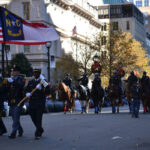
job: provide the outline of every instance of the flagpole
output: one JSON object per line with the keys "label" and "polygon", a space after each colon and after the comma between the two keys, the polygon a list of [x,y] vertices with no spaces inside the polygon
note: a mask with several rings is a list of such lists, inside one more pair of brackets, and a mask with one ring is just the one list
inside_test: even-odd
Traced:
{"label": "flagpole", "polygon": [[76,34],[76,63],[77,61],[77,32]]}
{"label": "flagpole", "polygon": [[2,43],[2,76],[5,77],[4,62],[5,64],[4,59],[4,53],[5,47],[5,43]]}

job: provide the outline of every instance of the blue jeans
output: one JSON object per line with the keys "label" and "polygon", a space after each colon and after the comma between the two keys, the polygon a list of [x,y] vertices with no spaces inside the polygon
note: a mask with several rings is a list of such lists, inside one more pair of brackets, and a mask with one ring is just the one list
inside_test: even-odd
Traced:
{"label": "blue jeans", "polygon": [[16,106],[12,106],[10,107],[10,111],[12,118],[13,122],[12,127],[12,134],[16,134],[17,131],[22,132],[23,132],[23,129],[20,123],[20,118],[22,107],[18,106],[20,107]]}
{"label": "blue jeans", "polygon": [[135,115],[136,118],[139,114],[140,104],[140,99],[136,98],[135,98],[133,99],[132,100],[132,104],[131,102],[132,106],[132,115]]}

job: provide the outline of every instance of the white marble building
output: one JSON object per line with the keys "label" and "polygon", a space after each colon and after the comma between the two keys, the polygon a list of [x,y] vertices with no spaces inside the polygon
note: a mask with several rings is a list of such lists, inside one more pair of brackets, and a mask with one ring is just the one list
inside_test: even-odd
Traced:
{"label": "white marble building", "polygon": [[[50,61],[51,67],[51,81],[52,79],[52,73],[55,69],[55,64],[56,60],[62,56],[64,52],[67,53],[72,52],[74,57],[79,57],[77,53],[75,43],[77,42],[81,44],[85,44],[88,37],[91,41],[94,34],[100,32],[101,23],[98,19],[98,11],[93,7],[89,4],[87,0],[1,0],[0,5],[5,7],[16,14],[29,21],[34,22],[42,22],[48,25],[53,25],[60,36],[60,40],[52,42],[52,46],[50,50],[51,62]],[[33,46],[14,45],[10,45],[10,50],[8,55],[10,60],[16,53],[21,53],[22,51],[26,55],[33,67],[37,66],[42,68],[42,73],[47,77],[47,49],[45,45]],[[73,28],[76,27],[77,34],[73,34]]]}

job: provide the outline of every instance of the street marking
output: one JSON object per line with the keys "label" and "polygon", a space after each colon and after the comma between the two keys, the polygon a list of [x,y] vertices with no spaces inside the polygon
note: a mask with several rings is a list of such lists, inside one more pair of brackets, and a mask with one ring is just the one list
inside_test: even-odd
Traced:
{"label": "street marking", "polygon": [[123,138],[119,136],[115,136],[111,138],[113,139],[111,140],[121,139]]}

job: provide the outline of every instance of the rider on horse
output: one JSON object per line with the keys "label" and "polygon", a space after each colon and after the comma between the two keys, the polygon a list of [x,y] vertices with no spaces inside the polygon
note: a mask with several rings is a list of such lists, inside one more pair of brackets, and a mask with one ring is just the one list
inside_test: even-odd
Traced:
{"label": "rider on horse", "polygon": [[134,75],[134,71],[132,71],[131,70],[130,75],[127,80],[128,82],[128,86],[131,87],[134,83],[138,81],[138,78]]}
{"label": "rider on horse", "polygon": [[95,73],[95,77],[93,81],[93,84],[97,86],[97,87],[101,87],[101,80],[99,76],[99,73]]}
{"label": "rider on horse", "polygon": [[90,95],[90,94],[88,86],[88,78],[86,73],[83,73],[82,78],[78,79],[79,82],[81,82],[81,86],[82,84],[85,88],[86,87],[89,97]]}
{"label": "rider on horse", "polygon": [[145,70],[143,73],[142,79],[141,77],[140,82],[142,86],[143,87],[148,88],[149,84],[149,77],[147,76],[147,72]]}
{"label": "rider on horse", "polygon": [[118,87],[120,94],[122,93],[121,84],[121,79],[119,75],[118,75],[116,70],[114,70],[113,73],[113,75],[110,79],[109,83],[114,85],[114,86]]}
{"label": "rider on horse", "polygon": [[75,93],[74,92],[72,88],[72,80],[70,76],[70,74],[66,74],[66,75],[63,81],[65,84],[65,85],[69,87],[71,91],[71,94]]}

